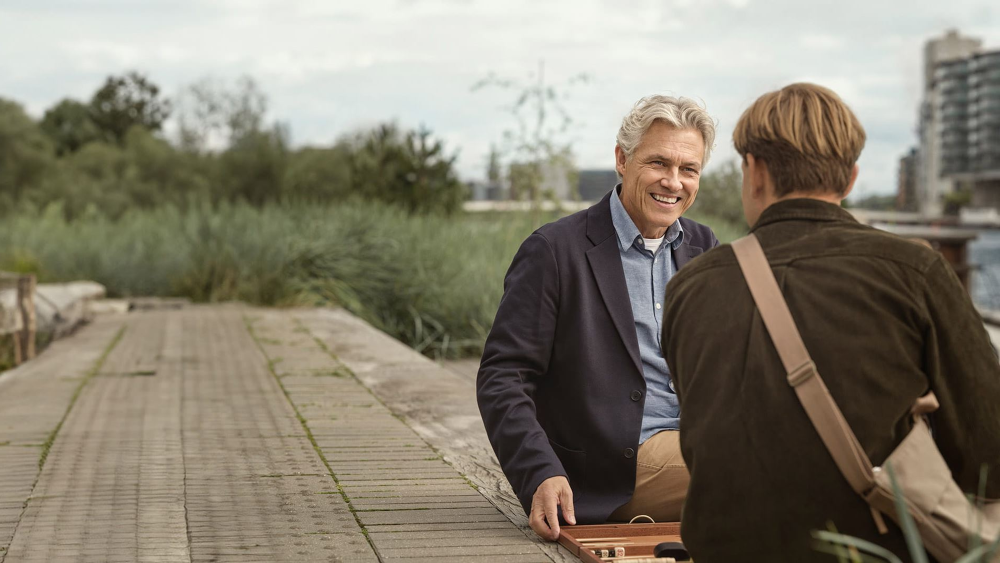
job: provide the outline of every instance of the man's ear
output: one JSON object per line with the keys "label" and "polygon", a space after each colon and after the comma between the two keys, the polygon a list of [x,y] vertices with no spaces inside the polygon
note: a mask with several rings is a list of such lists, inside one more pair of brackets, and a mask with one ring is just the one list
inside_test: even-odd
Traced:
{"label": "man's ear", "polygon": [[627,159],[626,155],[620,146],[616,144],[615,149],[616,166],[616,170],[619,176],[624,177],[625,173],[625,167]]}
{"label": "man's ear", "polygon": [[747,174],[749,178],[751,193],[754,197],[759,199],[764,195],[765,187],[767,183],[768,172],[767,167],[765,162],[756,158],[753,154],[747,153],[745,157],[747,164]]}
{"label": "man's ear", "polygon": [[846,198],[852,190],[855,184],[859,174],[859,164],[855,163],[852,170],[850,180],[845,190],[843,191],[842,198]]}

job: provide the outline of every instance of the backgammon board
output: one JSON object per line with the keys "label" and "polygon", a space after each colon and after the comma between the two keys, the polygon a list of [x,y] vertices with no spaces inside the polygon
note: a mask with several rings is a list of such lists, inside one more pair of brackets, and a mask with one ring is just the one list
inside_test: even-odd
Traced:
{"label": "backgammon board", "polygon": [[681,542],[680,533],[680,522],[649,524],[618,524],[561,526],[559,542],[585,563],[603,563],[607,562],[638,563],[644,560],[659,563],[667,563],[670,559],[662,558],[654,558],[654,548],[659,544],[665,542]]}

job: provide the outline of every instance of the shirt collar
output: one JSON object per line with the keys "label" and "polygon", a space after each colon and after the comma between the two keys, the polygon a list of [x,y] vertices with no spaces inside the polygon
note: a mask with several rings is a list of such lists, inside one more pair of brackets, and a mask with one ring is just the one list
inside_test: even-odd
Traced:
{"label": "shirt collar", "polygon": [[838,205],[811,198],[795,198],[777,202],[766,208],[761,214],[757,222],[751,230],[752,233],[765,225],[783,221],[794,220],[828,221],[839,222],[857,222],[851,213]]}
{"label": "shirt collar", "polygon": [[[621,185],[620,182],[612,192],[610,201],[611,213],[614,227],[619,239],[620,249],[624,251],[632,247],[641,236],[641,233],[624,207],[620,199],[619,192]],[[666,231],[664,242],[670,245],[672,250],[683,244],[684,232],[679,218]]]}

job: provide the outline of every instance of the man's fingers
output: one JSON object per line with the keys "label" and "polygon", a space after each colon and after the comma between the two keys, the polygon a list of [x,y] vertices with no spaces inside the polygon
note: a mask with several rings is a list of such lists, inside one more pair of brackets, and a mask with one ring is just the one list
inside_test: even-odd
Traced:
{"label": "man's fingers", "polygon": [[536,534],[545,539],[552,541],[558,540],[560,532],[559,519],[559,510],[561,505],[564,520],[571,525],[576,523],[573,505],[573,495],[567,479],[563,475],[544,480],[536,489],[529,514],[529,524]]}
{"label": "man's fingers", "polygon": [[545,539],[551,539],[551,531],[545,521],[543,510],[540,505],[537,504],[533,506],[529,519],[529,525],[536,534]]}
{"label": "man's fingers", "polygon": [[560,533],[558,519],[558,494],[547,497],[543,505],[545,517],[550,531],[547,537],[551,540],[557,540]]}
{"label": "man's fingers", "polygon": [[576,525],[575,513],[572,490],[568,487],[566,487],[561,490],[560,497],[560,503],[564,520],[571,525]]}

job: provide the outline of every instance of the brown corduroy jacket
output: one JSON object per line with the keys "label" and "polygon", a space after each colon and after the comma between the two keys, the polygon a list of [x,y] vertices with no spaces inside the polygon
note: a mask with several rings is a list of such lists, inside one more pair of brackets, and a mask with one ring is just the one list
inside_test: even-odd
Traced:
{"label": "brown corduroy jacket", "polygon": [[[950,266],[936,251],[857,223],[848,212],[835,205],[810,199],[780,201],[765,210],[754,228],[805,343],[830,392],[874,464],[881,464],[912,426],[907,414],[915,399],[933,389],[942,405],[931,420],[937,442],[962,490],[976,491],[983,463],[989,468],[987,497],[1000,497],[1000,368],[981,319]],[[890,534],[879,535],[865,502],[853,492],[838,470],[799,403],[754,304],[730,245],[709,251],[679,272],[667,286],[662,340],[681,404],[681,447],[692,477],[683,515],[682,536],[696,562],[831,560],[814,549],[810,531],[830,528],[883,545],[908,560],[902,534],[890,521]]]}

